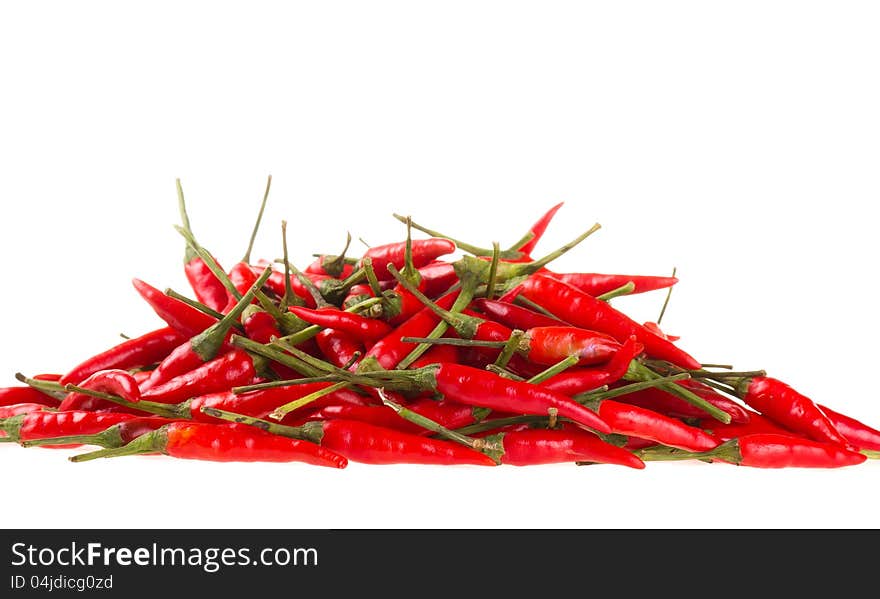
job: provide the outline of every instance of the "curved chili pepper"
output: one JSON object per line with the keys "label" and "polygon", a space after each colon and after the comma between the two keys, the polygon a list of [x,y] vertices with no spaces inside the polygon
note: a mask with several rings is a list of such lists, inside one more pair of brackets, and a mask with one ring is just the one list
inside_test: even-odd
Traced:
{"label": "curved chili pepper", "polygon": [[[420,337],[429,333],[440,320],[429,308],[425,307],[396,328],[386,336],[378,341],[369,349],[360,362],[362,369],[364,364],[375,364],[384,369],[392,369],[415,348],[416,344],[400,341],[405,336]],[[458,296],[458,291],[444,295],[436,303],[445,309],[450,309]]]}
{"label": "curved chili pepper", "polygon": [[[186,338],[194,336],[218,322],[214,317],[207,315],[184,303],[163,293],[159,290],[138,279],[133,279],[133,285],[140,295],[167,324]],[[180,345],[180,341],[174,345]]]}
{"label": "curved chili pepper", "polygon": [[643,351],[643,347],[634,336],[628,339],[605,366],[601,368],[589,368],[571,369],[555,375],[539,384],[543,388],[565,395],[571,396],[597,389],[603,386],[612,384],[622,379],[627,372],[630,362]]}
{"label": "curved chili pepper", "polygon": [[[390,280],[392,276],[387,267],[389,263],[401,270],[404,266],[405,260],[406,242],[398,242],[369,248],[364,254],[358,266],[363,266],[363,258],[370,258],[378,280]],[[436,238],[412,240],[412,260],[415,267],[423,267],[430,263],[440,256],[452,253],[456,250],[456,244],[448,239]]]}
{"label": "curved chili pepper", "polygon": [[35,403],[18,403],[20,404],[15,404],[0,406],[0,419],[10,418],[11,417],[43,410],[47,407],[45,404]]}
{"label": "curved chili pepper", "polygon": [[473,302],[479,310],[496,321],[508,327],[524,330],[537,327],[558,326],[566,324],[560,320],[554,319],[529,309],[511,303],[480,298]]}
{"label": "curved chili pepper", "polygon": [[812,400],[796,391],[788,385],[777,379],[769,377],[745,378],[737,383],[736,388],[745,403],[773,421],[792,431],[801,433],[813,440],[847,446],[848,442],[824,413]]}
{"label": "curved chili pepper", "polygon": [[[619,397],[619,401],[626,403],[643,407],[678,418],[701,418],[705,417],[705,411],[659,388],[650,388],[624,395]],[[750,415],[748,411],[735,402],[715,392],[711,388],[691,379],[674,383],[683,386],[730,415],[732,423],[738,424],[748,422]]]}
{"label": "curved chili pepper", "polygon": [[822,405],[817,405],[821,410],[829,419],[842,436],[852,445],[861,450],[880,451],[880,430],[872,428],[852,417],[842,414]]}
{"label": "curved chili pepper", "polygon": [[717,447],[721,442],[700,428],[690,426],[678,420],[642,407],[607,399],[599,402],[595,409],[602,420],[608,423],[614,433],[646,439],[668,446],[691,451],[705,451]]}
{"label": "curved chili pepper", "polygon": [[32,412],[8,418],[0,423],[0,430],[5,431],[12,441],[24,441],[73,435],[97,433],[117,423],[134,418],[132,414],[108,412],[95,412],[76,410],[77,411],[54,412],[46,411]]}
{"label": "curved chili pepper", "polygon": [[183,422],[174,422],[139,437],[122,447],[102,450],[74,457],[70,460],[77,462],[100,458],[151,453],[161,453],[175,458],[226,462],[303,462],[314,465],[344,468],[348,463],[344,457],[310,442],[267,433],[256,428],[236,425]]}
{"label": "curved chili pepper", "polygon": [[524,382],[505,379],[491,372],[458,364],[444,363],[417,371],[393,371],[388,378],[402,377],[411,372],[411,380],[424,390],[433,390],[447,398],[460,403],[502,411],[526,414],[547,415],[550,408],[555,408],[559,416],[569,418],[585,426],[606,434],[611,432],[610,427],[600,416],[569,398],[549,390]]}
{"label": "curved chili pepper", "polygon": [[60,400],[55,398],[32,387],[21,387],[15,386],[11,387],[0,388],[0,407],[10,406],[29,403],[41,404],[50,407],[59,406]]}
{"label": "curved chili pepper", "polygon": [[653,333],[671,342],[675,342],[681,339],[680,337],[667,334],[661,329],[657,323],[648,321],[643,324],[644,327]]}
{"label": "curved chili pepper", "polygon": [[177,346],[184,341],[183,335],[172,327],[166,327],[148,333],[139,337],[127,340],[107,350],[89,358],[75,367],[60,379],[60,384],[78,384],[96,372],[111,369],[121,369],[125,370],[144,367],[153,364],[162,360]]}
{"label": "curved chili pepper", "polygon": [[575,326],[609,334],[621,342],[633,335],[644,345],[647,354],[687,369],[698,369],[702,366],[698,361],[670,342],[656,335],[614,308],[607,303],[593,297],[568,284],[544,275],[532,275],[522,283],[522,295],[540,304],[553,314]]}
{"label": "curved chili pepper", "polygon": [[292,306],[288,309],[304,321],[323,327],[342,331],[355,338],[366,343],[374,342],[388,335],[392,330],[390,325],[380,320],[369,318],[354,313],[332,308],[314,309]]}
{"label": "curved chili pepper", "polygon": [[681,452],[664,448],[647,448],[639,452],[641,459],[650,460],[716,459],[733,464],[759,468],[778,468],[793,467],[816,468],[835,468],[860,464],[866,460],[867,456],[832,443],[825,443],[789,435],[757,433],[743,436],[729,440],[713,450],[705,452]]}
{"label": "curved chili pepper", "polygon": [[[141,394],[137,381],[130,373],[124,370],[115,369],[98,371],[77,386],[87,389],[112,394],[131,402],[136,402],[140,400]],[[116,405],[101,399],[75,392],[71,392],[61,403],[58,409],[62,411],[83,410],[103,410],[108,408],[117,409]]]}
{"label": "curved chili pepper", "polygon": [[588,365],[606,362],[621,348],[621,344],[609,335],[570,326],[554,326],[533,328],[526,331],[522,338],[521,351],[531,362],[544,365],[553,365],[568,356],[578,355],[578,365]]}
{"label": "curved chili pepper", "polygon": [[141,398],[145,400],[161,403],[177,403],[192,397],[225,390],[252,382],[255,372],[253,361],[247,353],[237,349],[233,349],[224,355],[208,362],[195,369],[164,382],[143,392]]}
{"label": "curved chili pepper", "polygon": [[529,232],[532,236],[526,241],[513,249],[518,250],[524,254],[523,260],[528,260],[535,247],[543,236],[547,228],[558,210],[564,205],[562,201],[551,208],[543,215],[530,227]]}
{"label": "curved chili pepper", "polygon": [[586,273],[553,273],[547,272],[546,275],[572,286],[587,294],[596,297],[617,289],[631,282],[636,286],[629,294],[636,294],[670,287],[679,281],[676,277],[633,275]]}
{"label": "curved chili pepper", "polygon": [[530,429],[501,433],[498,436],[503,449],[500,463],[518,466],[584,461],[621,465],[637,469],[645,469],[645,463],[631,452],[603,441],[594,434],[571,427],[563,430],[541,429]]}
{"label": "curved chili pepper", "polygon": [[357,365],[356,359],[358,355],[364,355],[364,346],[349,333],[332,328],[326,328],[316,335],[315,340],[321,352],[326,359],[336,366],[341,368],[347,365],[351,368],[356,369]]}

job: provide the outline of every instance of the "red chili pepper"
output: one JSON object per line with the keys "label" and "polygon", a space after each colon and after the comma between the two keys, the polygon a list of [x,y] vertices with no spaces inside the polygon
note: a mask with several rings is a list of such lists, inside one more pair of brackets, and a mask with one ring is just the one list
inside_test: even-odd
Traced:
{"label": "red chili pepper", "polygon": [[225,462],[303,462],[314,465],[344,468],[348,463],[344,457],[310,442],[267,433],[253,427],[235,425],[186,422],[174,422],[139,437],[123,447],[98,451],[73,457],[71,461],[84,461],[92,459],[149,453],[161,453],[175,458]]}
{"label": "red chili pepper", "polygon": [[4,430],[12,441],[24,441],[73,435],[88,434],[100,432],[114,424],[134,418],[132,414],[104,412],[78,411],[52,412],[46,411],[32,412],[9,418],[0,423],[0,430]]}
{"label": "red chili pepper", "polygon": [[345,278],[351,275],[354,271],[354,265],[347,263],[343,263],[341,267],[337,268],[332,266],[338,257],[330,255],[322,255],[306,267],[304,272],[308,274],[318,274],[341,278]]}
{"label": "red chili pepper", "polygon": [[778,468],[793,467],[816,468],[834,468],[860,464],[867,459],[866,455],[849,450],[837,444],[819,442],[789,435],[760,433],[747,435],[732,439],[710,451],[697,453],[668,451],[663,448],[648,448],[640,452],[641,458],[652,460],[715,459],[739,465],[760,468]]}
{"label": "red chili pepper", "polygon": [[542,305],[550,312],[575,326],[609,334],[619,341],[623,341],[633,335],[643,344],[648,355],[667,361],[685,369],[698,369],[702,367],[698,361],[665,339],[659,337],[608,304],[589,295],[570,285],[544,275],[533,275],[523,282],[522,294],[529,299]]}
{"label": "red chili pepper", "polygon": [[43,410],[48,406],[38,403],[20,403],[4,406],[0,406],[0,419],[10,418],[11,417]]}
{"label": "red chili pepper", "polygon": [[670,287],[679,281],[676,277],[632,275],[588,273],[544,273],[551,277],[574,287],[587,294],[596,297],[617,289],[631,282],[636,286],[629,294],[636,294]]}
{"label": "red chili pepper", "polygon": [[702,418],[699,422],[699,427],[705,430],[721,441],[727,441],[734,438],[755,434],[779,434],[791,436],[797,436],[796,434],[776,424],[771,420],[755,412],[749,412],[749,420],[745,422],[732,422],[726,425],[713,418]]}
{"label": "red chili pepper", "polygon": [[605,442],[594,434],[572,428],[567,428],[563,430],[533,429],[502,433],[499,435],[503,450],[500,463],[517,466],[521,466],[582,461],[620,465],[642,470],[645,466],[641,459],[628,451]]}
{"label": "red chili pepper", "polygon": [[15,387],[0,388],[0,407],[10,406],[29,403],[41,404],[45,406],[54,407],[59,405],[59,400],[38,390],[31,387]]}
{"label": "red chili pepper", "polygon": [[122,447],[142,435],[153,431],[175,421],[165,418],[149,416],[151,417],[134,417],[112,425],[100,432],[38,439],[22,442],[24,447],[38,446],[71,447],[83,445],[96,445],[101,447],[110,448]]}
{"label": "red chili pepper", "polygon": [[443,362],[451,362],[456,363],[460,361],[459,347],[447,345],[438,344],[432,347],[412,363],[409,368],[414,369],[422,368],[426,366]]}
{"label": "red chili pepper", "polygon": [[341,419],[367,423],[377,426],[413,434],[420,434],[424,432],[423,428],[398,416],[395,411],[385,406],[372,405],[366,406],[358,406],[350,404],[338,404],[336,405],[329,405],[314,411],[308,416],[307,421],[323,421],[337,419]]}
{"label": "red chili pepper", "polygon": [[606,362],[621,348],[621,344],[611,337],[602,333],[569,326],[554,326],[528,329],[522,339],[522,352],[531,362],[546,365],[552,365],[571,355],[579,356],[578,365],[588,365]]}
{"label": "red chili pepper", "polygon": [[607,399],[599,402],[596,411],[603,421],[607,422],[614,433],[646,439],[668,446],[691,451],[706,451],[717,447],[720,442],[702,429],[688,425],[678,420],[641,407]]}
{"label": "red chili pepper", "polygon": [[420,280],[419,289],[429,297],[434,297],[446,292],[459,280],[453,264],[442,261],[436,261],[417,269],[420,276]]}
{"label": "red chili pepper", "polygon": [[338,419],[319,422],[306,423],[302,428],[307,436],[322,446],[339,453],[354,461],[371,464],[398,464],[403,463],[445,465],[475,465],[494,466],[495,462],[489,457],[477,451],[451,442],[415,435],[362,422]]}
{"label": "red chili pepper", "polygon": [[[369,248],[364,254],[359,266],[363,266],[363,258],[370,258],[378,280],[390,280],[392,276],[387,267],[389,263],[401,270],[404,266],[405,260],[406,242],[398,242]],[[455,242],[442,238],[412,240],[412,257],[413,263],[417,268],[425,266],[441,256],[452,253],[456,250]]]}
{"label": "red chili pepper", "polygon": [[[175,408],[182,418],[190,418],[197,421],[216,422],[218,420],[202,412],[203,407],[219,409],[257,418],[263,418],[280,406],[329,387],[331,383],[308,383],[308,384],[271,388],[238,394],[227,391],[203,395],[179,404]],[[340,389],[321,397],[309,404],[309,408],[318,409],[333,405],[347,404],[357,406],[369,405],[368,399],[348,389]],[[304,410],[300,409],[290,413],[282,422],[286,423],[300,416]]]}
{"label": "red chili pepper", "polygon": [[481,298],[473,301],[477,308],[492,319],[510,328],[525,330],[537,327],[558,326],[566,324],[560,320],[551,318],[539,313],[511,303]]}
{"label": "red chili pepper", "polygon": [[[624,395],[617,398],[622,402],[647,408],[677,418],[701,418],[705,417],[705,411],[659,388],[650,388]],[[732,423],[736,424],[748,422],[750,415],[748,411],[735,402],[717,393],[710,388],[697,381],[691,380],[685,380],[674,383],[684,387],[730,415]]]}
{"label": "red chili pepper", "polygon": [[577,403],[568,397],[528,383],[505,379],[491,372],[457,364],[444,363],[417,371],[395,371],[390,377],[403,376],[407,373],[412,373],[411,380],[425,390],[434,390],[450,400],[469,405],[483,407],[500,411],[526,414],[547,415],[550,408],[555,408],[559,416],[569,418],[585,426],[606,434],[611,432],[609,425],[592,411]]}
{"label": "red chili pepper", "polygon": [[644,327],[650,331],[658,336],[671,342],[675,342],[681,339],[680,337],[667,334],[661,329],[657,323],[648,321],[643,324]]}
{"label": "red chili pepper", "polygon": [[333,308],[314,309],[292,306],[288,309],[297,316],[308,323],[345,332],[349,335],[365,343],[375,342],[389,334],[392,330],[391,326],[380,320],[369,318],[356,314]]}
{"label": "red chili pepper", "polygon": [[365,284],[358,284],[351,287],[342,304],[343,309],[347,309],[375,296],[370,286]]}
{"label": "red chili pepper", "polygon": [[[186,338],[197,335],[217,322],[215,318],[203,313],[184,303],[163,293],[159,290],[138,279],[133,279],[133,284],[140,295],[167,324]],[[173,346],[181,344],[182,340]]]}
{"label": "red chili pepper", "polygon": [[[361,366],[365,363],[375,363],[385,369],[392,369],[415,348],[416,344],[401,341],[401,337],[421,337],[428,334],[440,320],[429,308],[425,307],[414,315],[372,346],[361,360]],[[436,303],[445,309],[450,309],[458,296],[458,291],[442,296]]]}
{"label": "red chili pepper", "polygon": [[271,342],[272,338],[280,338],[282,335],[273,317],[263,309],[256,306],[249,306],[244,312],[242,316],[242,323],[245,330],[246,336],[252,340],[262,344],[266,344]]}
{"label": "red chili pepper", "polygon": [[144,367],[162,360],[177,346],[184,341],[184,337],[174,328],[166,327],[123,342],[90,358],[78,365],[60,379],[60,384],[78,384],[96,372],[111,369],[121,369],[125,370]]}
{"label": "red chili pepper", "polygon": [[817,405],[821,410],[829,419],[842,436],[852,445],[862,450],[880,451],[880,430],[875,429],[849,416],[842,414],[822,405]]}
{"label": "red chili pepper", "polygon": [[215,310],[219,311],[226,305],[228,298],[227,291],[204,261],[187,246],[187,256],[184,267],[186,277],[195,294],[198,301]]}
{"label": "red chili pepper", "polygon": [[736,386],[745,403],[776,423],[792,431],[800,433],[815,441],[839,444],[845,446],[849,445],[847,441],[830,420],[814,402],[778,379],[767,377],[755,377],[742,380]]}
{"label": "red chili pepper", "polygon": [[316,335],[315,340],[322,354],[328,361],[336,366],[341,368],[347,365],[352,369],[356,369],[358,355],[363,356],[365,346],[348,333],[331,328],[326,328]]}
{"label": "red chili pepper", "polygon": [[[237,262],[228,273],[230,281],[237,291],[242,295],[246,294],[256,281],[258,280],[259,276],[250,265],[244,262]],[[238,300],[227,292],[227,300],[225,305],[220,311],[225,314],[234,308]]]}
{"label": "red chili pepper", "polygon": [[606,365],[601,368],[585,368],[571,369],[558,374],[540,383],[540,387],[565,395],[571,396],[597,389],[605,385],[610,385],[622,379],[627,372],[630,362],[643,351],[643,346],[632,336],[622,346]]}
{"label": "red chili pepper", "polygon": [[178,376],[143,392],[142,399],[154,402],[165,403],[177,403],[192,397],[225,390],[250,383],[253,379],[255,373],[253,361],[247,353],[237,349],[233,349],[221,357],[214,359],[187,373]]}
{"label": "red chili pepper", "polygon": [[543,236],[547,228],[558,210],[564,205],[562,201],[551,208],[539,219],[532,226],[529,230],[531,238],[516,249],[525,254],[527,260],[540,240]]}
{"label": "red chili pepper", "polygon": [[[141,394],[137,381],[130,373],[124,370],[115,369],[98,371],[77,386],[90,390],[107,393],[118,396],[130,402],[136,402],[140,400]],[[71,392],[59,405],[59,411],[88,410],[94,411],[103,410],[109,408],[117,410],[118,406],[107,401],[77,392]]]}

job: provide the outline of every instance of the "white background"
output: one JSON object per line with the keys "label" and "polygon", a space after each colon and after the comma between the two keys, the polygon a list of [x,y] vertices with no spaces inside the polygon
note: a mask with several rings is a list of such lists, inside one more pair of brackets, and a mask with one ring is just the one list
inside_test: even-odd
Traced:
{"label": "white background", "polygon": [[[196,236],[227,265],[241,257],[268,173],[275,181],[255,256],[278,256],[281,218],[290,221],[293,257],[304,266],[314,251],[336,252],[348,230],[374,244],[402,239],[403,228],[389,216],[394,211],[481,245],[512,243],[546,207],[566,202],[539,249],[550,250],[599,221],[603,229],[556,265],[557,269],[666,274],[676,265],[681,276],[663,325],[701,360],[765,369],[821,402],[878,426],[877,220],[880,102],[878,8],[871,2],[620,2],[465,2],[203,3],[154,2],[137,9],[114,2],[6,3],[0,11],[0,245],[2,262],[0,384],[14,384],[13,373],[60,371],[120,340],[160,326],[129,285],[132,277],[186,292],[173,179],[182,177]],[[342,472],[300,465],[214,464],[136,457],[75,465],[64,460],[72,452],[0,447],[4,483],[0,527],[50,527],[878,527],[877,462],[838,471],[763,471],[717,464],[652,464],[643,472],[607,466],[512,468],[350,467]],[[655,319],[663,299],[661,293],[615,301],[638,320]]]}

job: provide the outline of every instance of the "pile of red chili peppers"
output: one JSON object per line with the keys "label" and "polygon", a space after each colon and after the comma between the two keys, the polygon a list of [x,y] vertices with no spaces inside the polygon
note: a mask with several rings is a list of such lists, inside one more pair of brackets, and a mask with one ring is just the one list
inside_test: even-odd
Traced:
{"label": "pile of red chili peppers", "polygon": [[[698,460],[764,468],[850,466],[880,456],[880,431],[816,402],[762,371],[734,371],[731,365],[703,364],[685,351],[655,323],[638,323],[611,305],[617,296],[667,289],[677,283],[676,277],[554,272],[549,264],[598,230],[597,224],[565,246],[540,257],[534,250],[561,204],[552,207],[509,248],[473,246],[394,215],[407,226],[400,240],[348,257],[351,235],[340,255],[317,254],[302,271],[289,260],[284,222],[280,258],[252,261],[251,252],[269,193],[270,176],[246,254],[227,270],[194,237],[178,180],[178,198],[182,222],[177,228],[185,242],[184,270],[194,298],[135,279],[134,288],[165,325],[82,361],[64,374],[15,375],[24,385],[0,389],[0,441],[31,447],[93,447],[71,461],[154,453],[195,460],[301,462],[343,469],[349,460],[372,464],[404,463],[458,465],[615,464],[640,469],[651,460]],[[429,236],[413,240],[412,228]]]}

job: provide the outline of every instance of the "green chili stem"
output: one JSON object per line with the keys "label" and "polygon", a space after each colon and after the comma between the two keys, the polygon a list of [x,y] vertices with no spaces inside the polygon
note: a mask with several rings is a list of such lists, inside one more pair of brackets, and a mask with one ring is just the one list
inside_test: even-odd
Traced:
{"label": "green chili stem", "polygon": [[560,318],[549,311],[545,308],[533,301],[521,295],[519,295],[514,299],[514,303],[518,303],[544,315],[557,320],[561,320]]}
{"label": "green chili stem", "polygon": [[263,356],[278,363],[291,368],[306,377],[317,377],[324,376],[326,373],[281,350],[269,345],[264,345],[253,341],[245,337],[234,335],[230,339],[230,343],[234,346],[244,350],[250,352]]}
{"label": "green chili stem", "polygon": [[250,392],[282,387],[293,386],[325,382],[338,382],[339,378],[337,375],[328,375],[324,376],[310,377],[304,378],[272,381],[250,385],[234,387],[230,390],[235,394],[242,394]]}
{"label": "green chili stem", "polygon": [[488,364],[485,369],[498,375],[504,378],[517,381],[525,381],[526,379],[510,371],[503,367],[499,366],[495,364]]}
{"label": "green chili stem", "polygon": [[[669,303],[674,286],[674,285],[668,288],[666,296],[659,315],[657,319],[656,324],[659,326],[665,314],[665,312]],[[677,269],[675,266],[672,271],[672,277],[676,276]]]}
{"label": "green chili stem", "polygon": [[349,386],[349,382],[339,382],[330,386],[312,393],[296,400],[290,402],[279,407],[269,414],[268,417],[274,420],[281,420],[289,413],[295,410],[311,403],[324,396]]}
{"label": "green chili stem", "polygon": [[631,281],[624,285],[600,295],[595,298],[602,301],[608,301],[616,297],[627,295],[631,294],[635,289],[635,284]]}
{"label": "green chili stem", "polygon": [[198,244],[190,231],[179,226],[175,225],[174,227],[184,238],[193,250],[205,263],[208,268],[232,296],[237,300],[241,298],[241,294],[235,287],[227,275],[219,266],[211,254]]}
{"label": "green chili stem", "polygon": [[252,250],[262,219],[269,194],[272,181],[272,175],[270,174],[267,179],[266,187],[255,224],[252,230],[247,249],[241,261],[247,264],[250,263]]}
{"label": "green chili stem", "polygon": [[[659,386],[661,389],[686,401],[708,413],[711,416],[724,423],[729,423],[731,418],[729,414],[685,388],[674,383],[665,383]],[[638,382],[657,379],[662,377],[647,367],[636,360],[632,360],[629,369],[623,379],[629,381]]]}
{"label": "green chili stem", "polygon": [[511,333],[510,337],[494,363],[495,366],[506,367],[512,357],[519,347],[522,339],[525,334],[525,331],[518,329],[514,329]]}
{"label": "green chili stem", "polygon": [[492,260],[490,266],[486,287],[485,297],[490,300],[494,298],[494,289],[497,277],[498,266],[500,259],[500,246],[498,241],[493,241],[493,247]]}
{"label": "green chili stem", "polygon": [[198,301],[181,294],[170,288],[166,288],[164,292],[167,296],[171,297],[188,305],[203,313],[213,317],[219,320],[223,318],[223,313],[215,310]]}
{"label": "green chili stem", "polygon": [[118,396],[81,387],[76,385],[68,384],[63,387],[69,392],[74,392],[108,401],[128,408],[145,412],[168,418],[180,418],[180,414],[175,408],[175,404],[164,404],[156,402],[144,401],[132,402]]}
{"label": "green chili stem", "polygon": [[551,366],[543,371],[528,379],[526,382],[537,385],[577,364],[579,361],[579,356],[575,355],[570,355]]}
{"label": "green chili stem", "polygon": [[517,416],[502,418],[480,422],[456,429],[455,431],[464,435],[471,435],[511,425],[522,424],[546,424],[549,420],[549,416],[542,416],[531,415],[527,416]]}
{"label": "green chili stem", "polygon": [[[419,230],[433,237],[444,238],[454,242],[458,248],[473,255],[482,256],[492,256],[493,250],[479,247],[448,236],[435,231],[411,221],[411,227]],[[509,260],[519,259],[523,256],[522,252],[516,251],[502,251],[500,255],[501,258]],[[393,213],[394,218],[405,223],[407,218]]]}
{"label": "green chili stem", "polygon": [[21,373],[17,371],[15,378],[26,385],[54,399],[59,400],[63,399],[67,392],[65,386],[53,381],[43,381],[27,377]]}
{"label": "green chili stem", "polygon": [[691,378],[687,373],[681,373],[675,375],[631,384],[610,390],[598,390],[577,394],[573,396],[574,400],[582,403],[589,401],[600,401],[606,399],[610,399],[647,389],[682,380]]}

